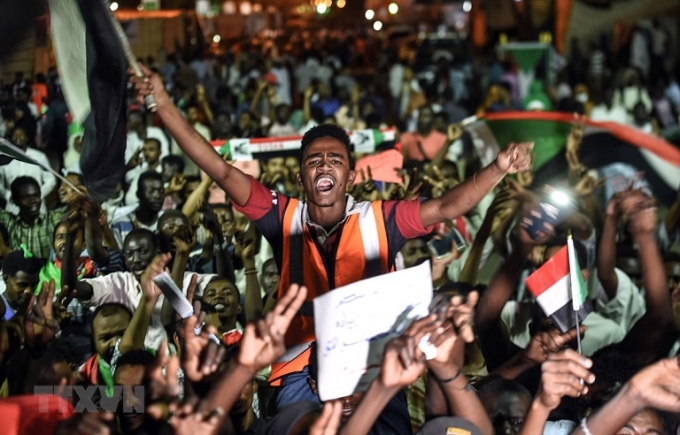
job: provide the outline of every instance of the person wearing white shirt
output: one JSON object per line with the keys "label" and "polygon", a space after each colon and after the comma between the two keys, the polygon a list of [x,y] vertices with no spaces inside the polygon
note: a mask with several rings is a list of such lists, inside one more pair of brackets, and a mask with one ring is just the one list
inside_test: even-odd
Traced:
{"label": "person wearing white shirt", "polygon": [[[209,128],[198,121],[199,112],[198,111],[198,107],[194,105],[188,105],[186,108],[186,118],[190,125],[207,141],[211,141],[211,132]],[[185,166],[184,173],[187,175],[199,175],[199,170],[195,163],[187,156],[186,156],[173,137],[171,145],[171,150],[173,155],[179,155],[184,160]]]}
{"label": "person wearing white shirt", "polygon": [[[103,276],[79,281],[77,287],[79,299],[93,301],[99,305],[104,303],[115,302],[124,304],[134,312],[141,300],[143,294],[139,280],[156,253],[156,241],[152,231],[137,229],[132,232],[126,237],[123,252],[124,261],[130,272],[116,272]],[[157,349],[166,337],[166,333],[162,323],[161,314],[164,296],[161,296],[153,310],[151,320],[145,339],[144,347]],[[207,275],[197,274],[196,296],[202,295],[203,291],[214,275]],[[182,292],[186,296],[193,273],[185,273],[184,278]]]}
{"label": "person wearing white shirt", "polygon": [[33,178],[38,182],[41,187],[41,196],[42,200],[41,211],[46,211],[44,199],[56,188],[57,183],[56,176],[41,167],[51,167],[50,163],[46,155],[41,151],[27,147],[28,138],[22,129],[16,128],[12,135],[12,142],[18,147],[25,151],[28,156],[34,160],[40,163],[41,166],[25,163],[17,160],[13,160],[8,164],[0,167],[0,190],[7,203],[5,210],[12,213],[18,213],[18,207],[11,200],[11,184],[18,176],[28,176]]}
{"label": "person wearing white shirt", "polygon": [[127,127],[128,131],[125,158],[127,162],[141,149],[146,139],[151,138],[158,140],[161,147],[161,159],[169,154],[170,150],[168,140],[163,130],[157,127],[148,127],[144,121],[143,115],[140,111],[136,110],[130,112],[128,116],[128,122]]}
{"label": "person wearing white shirt", "polygon": [[590,116],[591,120],[595,121],[612,122],[616,122],[622,124],[628,124],[630,117],[624,106],[614,103],[614,91],[610,88],[605,91],[603,102],[595,106],[591,109]]}
{"label": "person wearing white shirt", "polygon": [[141,164],[127,171],[125,178],[126,184],[131,187],[128,189],[125,198],[125,202],[128,206],[139,202],[139,199],[137,195],[137,187],[139,178],[142,173],[149,171],[154,171],[162,174],[162,167],[160,157],[160,144],[158,140],[154,138],[148,138],[144,143],[142,151],[143,161]]}

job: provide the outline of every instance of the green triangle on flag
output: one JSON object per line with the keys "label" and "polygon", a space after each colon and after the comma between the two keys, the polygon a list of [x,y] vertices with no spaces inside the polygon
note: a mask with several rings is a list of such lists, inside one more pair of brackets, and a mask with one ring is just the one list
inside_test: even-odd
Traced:
{"label": "green triangle on flag", "polygon": [[588,296],[588,288],[582,273],[580,265],[574,248],[573,239],[569,236],[568,243],[569,265],[571,294],[572,298],[573,310],[578,311],[585,302]]}

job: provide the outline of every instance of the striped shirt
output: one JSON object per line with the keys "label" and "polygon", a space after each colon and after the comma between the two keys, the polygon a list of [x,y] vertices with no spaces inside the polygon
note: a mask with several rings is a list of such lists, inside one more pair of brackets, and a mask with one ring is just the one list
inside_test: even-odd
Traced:
{"label": "striped shirt", "polygon": [[53,244],[54,231],[56,227],[60,222],[64,213],[61,211],[55,211],[44,214],[40,214],[32,225],[28,225],[17,215],[4,211],[0,211],[0,224],[5,226],[9,234],[8,246],[13,249],[20,249],[21,243],[25,244],[33,255],[40,259],[47,260],[52,250]]}

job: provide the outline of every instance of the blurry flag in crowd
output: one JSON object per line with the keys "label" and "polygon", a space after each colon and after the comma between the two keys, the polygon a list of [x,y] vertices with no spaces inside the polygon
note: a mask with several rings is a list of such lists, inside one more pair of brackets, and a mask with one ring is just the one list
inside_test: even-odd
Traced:
{"label": "blurry flag in crowd", "polygon": [[[592,304],[587,303],[587,288],[580,269],[575,253],[566,245],[537,270],[527,278],[526,283],[527,288],[544,312],[563,333],[576,326],[575,309],[580,323],[592,310]],[[572,298],[572,292],[577,298]],[[575,278],[577,274],[581,279]],[[569,260],[573,257],[573,263]]]}
{"label": "blurry flag in crowd", "polygon": [[[587,167],[598,171],[598,177],[611,177],[615,174],[626,174],[628,178],[638,171],[644,172],[645,181],[652,194],[664,205],[669,206],[675,201],[680,184],[680,150],[663,139],[622,124],[611,122],[597,122],[586,119],[579,160]],[[575,117],[570,113],[538,112],[509,112],[489,113],[482,118],[469,120],[464,129],[472,135],[472,141],[484,165],[494,160],[499,149],[512,142],[534,142],[534,185],[541,185],[565,179],[568,168],[564,150]],[[608,179],[605,185],[608,198],[615,188]]]}
{"label": "blurry flag in crowd", "polygon": [[64,95],[74,120],[84,126],[83,146],[80,161],[84,182],[90,195],[99,202],[115,196],[116,186],[123,177],[125,170],[126,122],[126,107],[125,100],[127,81],[127,62],[112,23],[108,4],[101,0],[49,0],[50,17],[52,37]]}

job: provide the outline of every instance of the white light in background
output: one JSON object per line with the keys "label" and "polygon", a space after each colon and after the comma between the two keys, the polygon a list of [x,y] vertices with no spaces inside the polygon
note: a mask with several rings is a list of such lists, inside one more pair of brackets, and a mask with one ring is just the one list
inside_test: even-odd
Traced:
{"label": "white light in background", "polygon": [[144,8],[143,4],[140,3],[137,8],[138,11],[143,11],[144,9]]}
{"label": "white light in background", "polygon": [[119,7],[118,3],[116,2],[112,2],[110,5],[110,10],[112,11],[116,11]]}
{"label": "white light in background", "polygon": [[374,18],[375,14],[375,12],[371,9],[367,9],[365,13],[365,17],[367,20],[371,20]]}
{"label": "white light in background", "polygon": [[399,9],[399,6],[395,3],[390,3],[388,7],[388,9],[389,13],[393,15],[397,13]]}
{"label": "white light in background", "polygon": [[236,13],[236,3],[233,1],[225,1],[223,4],[223,12],[228,15],[232,15]]}
{"label": "white light in background", "polygon": [[321,3],[317,5],[316,9],[319,14],[324,14],[327,10],[328,8],[325,3]]}
{"label": "white light in background", "polygon": [[217,34],[215,36],[214,34],[212,41],[213,39],[213,42],[217,44],[218,43],[221,41],[221,36]]}
{"label": "white light in background", "polygon": [[346,5],[346,0],[337,0],[337,2],[336,4],[338,8],[344,8]]}
{"label": "white light in background", "polygon": [[253,5],[253,12],[257,13],[262,12],[263,8],[262,4],[257,3]]}
{"label": "white light in background", "polygon": [[380,21],[376,21],[373,23],[373,27],[375,31],[378,31],[382,29],[383,25],[384,24]]}
{"label": "white light in background", "polygon": [[239,6],[239,10],[241,15],[250,15],[252,12],[252,4],[247,1],[242,3]]}
{"label": "white light in background", "polygon": [[472,7],[471,1],[467,0],[463,3],[463,8],[464,12],[470,12]]}

